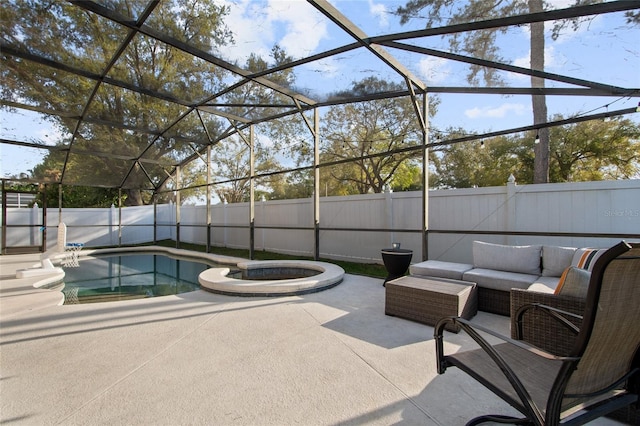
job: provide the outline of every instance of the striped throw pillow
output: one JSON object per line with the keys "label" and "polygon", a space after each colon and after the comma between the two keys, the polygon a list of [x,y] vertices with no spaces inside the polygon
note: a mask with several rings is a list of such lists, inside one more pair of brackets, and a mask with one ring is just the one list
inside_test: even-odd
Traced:
{"label": "striped throw pillow", "polygon": [[579,268],[591,272],[596,261],[607,249],[582,248],[577,250],[574,255],[572,261],[571,266],[565,269],[561,276],[558,284],[554,292],[557,295],[561,293],[567,279],[567,276],[571,268]]}
{"label": "striped throw pillow", "polygon": [[594,265],[597,260],[608,249],[602,249],[584,248],[577,250],[573,257],[571,266],[576,266],[576,267],[590,271],[592,270]]}
{"label": "striped throw pillow", "polygon": [[558,295],[558,294],[581,298],[586,298],[591,275],[591,271],[576,267],[570,267],[563,273],[564,281],[559,284],[554,294]]}

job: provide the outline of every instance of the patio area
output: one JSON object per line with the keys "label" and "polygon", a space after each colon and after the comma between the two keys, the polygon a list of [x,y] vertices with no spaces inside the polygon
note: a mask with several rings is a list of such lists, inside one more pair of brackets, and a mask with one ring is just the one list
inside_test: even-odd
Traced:
{"label": "patio area", "polygon": [[[15,279],[15,270],[33,265],[39,255],[1,256],[0,313],[2,366],[0,423],[7,424],[180,424],[305,425],[388,424],[459,425],[481,413],[516,414],[512,409],[466,375],[453,368],[440,377],[436,372],[432,327],[385,315],[383,280],[346,274],[342,284],[322,292],[281,298],[247,298],[215,294],[200,290],[180,295],[120,302],[61,306],[61,293],[33,288],[31,278]],[[472,320],[508,335],[508,318],[479,311]],[[447,333],[448,350],[453,351],[471,345],[467,336]],[[621,423],[601,418],[590,424],[613,425]]]}

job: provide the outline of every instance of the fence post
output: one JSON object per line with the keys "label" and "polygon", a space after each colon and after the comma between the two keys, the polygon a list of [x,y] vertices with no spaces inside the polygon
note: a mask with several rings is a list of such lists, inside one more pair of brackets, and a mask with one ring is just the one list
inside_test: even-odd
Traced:
{"label": "fence post", "polygon": [[[517,228],[517,223],[516,194],[517,196],[516,187],[516,180],[513,174],[511,174],[508,179],[507,185],[505,206],[507,210],[506,218],[505,231],[509,233],[513,231]],[[512,244],[513,237],[508,234],[507,236],[507,244]]]}
{"label": "fence post", "polygon": [[[261,205],[260,213],[261,213],[260,217],[262,218],[263,224],[267,221],[266,214],[266,200],[264,195],[261,196],[261,200],[260,207]],[[257,248],[262,250],[266,250],[265,235],[265,228],[260,229],[261,240],[259,246],[255,248]]]}
{"label": "fence post", "polygon": [[393,197],[392,197],[393,191],[389,185],[385,185],[384,189],[385,199],[384,215],[385,221],[385,228],[390,230],[390,240],[388,245],[390,248],[395,241],[395,235],[393,231],[394,227]]}
{"label": "fence post", "polygon": [[157,209],[158,209],[156,193],[153,196],[153,243],[157,245],[158,237],[157,239],[158,234],[157,229],[158,223],[157,219],[158,215]]}
{"label": "fence post", "polygon": [[228,236],[227,227],[228,223],[227,212],[227,207],[228,203],[226,199],[226,197],[223,201],[223,231],[224,229],[223,236],[223,247],[227,247],[227,246],[228,240],[227,242]]}
{"label": "fence post", "polygon": [[120,247],[122,243],[122,194],[122,190],[120,187],[118,190],[118,211],[117,209],[118,215],[117,227],[118,231],[118,247]]}
{"label": "fence post", "polygon": [[114,246],[116,245],[114,236],[115,234],[115,228],[114,230],[115,225],[116,209],[115,205],[112,203],[110,207],[109,214],[109,245]]}
{"label": "fence post", "polygon": [[169,230],[169,238],[173,240],[176,238],[175,233],[176,218],[175,213],[174,202],[173,200],[169,200],[169,206],[168,204],[169,214],[169,224],[168,222]]}
{"label": "fence post", "polygon": [[[45,232],[44,228],[42,231],[41,231],[39,226],[35,226],[39,223],[38,218],[39,206],[35,202],[31,210],[30,221],[29,225],[30,233],[29,232],[30,238],[30,244],[28,245],[35,246],[36,244],[40,244],[39,232]],[[46,245],[43,249],[44,252],[48,251]],[[46,223],[45,226],[46,229]]]}
{"label": "fence post", "polygon": [[180,244],[181,238],[180,234],[181,218],[181,205],[182,203],[181,198],[182,176],[182,171],[180,166],[177,166],[175,171],[176,179],[175,202],[176,207],[175,210],[176,224],[175,228],[176,232],[176,243],[175,247],[180,249]]}

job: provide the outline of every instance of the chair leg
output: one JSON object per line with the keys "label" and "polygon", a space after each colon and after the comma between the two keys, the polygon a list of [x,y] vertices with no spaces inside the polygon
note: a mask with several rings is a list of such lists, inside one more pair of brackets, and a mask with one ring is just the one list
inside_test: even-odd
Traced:
{"label": "chair leg", "polygon": [[483,415],[470,420],[465,426],[473,426],[481,424],[487,422],[491,422],[504,424],[527,425],[533,425],[535,424],[526,418],[518,418],[509,416],[499,415]]}

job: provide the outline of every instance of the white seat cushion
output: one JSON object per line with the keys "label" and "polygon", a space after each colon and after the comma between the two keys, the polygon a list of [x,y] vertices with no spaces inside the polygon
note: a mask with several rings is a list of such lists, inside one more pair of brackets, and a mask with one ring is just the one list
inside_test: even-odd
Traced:
{"label": "white seat cushion", "polygon": [[560,280],[560,277],[550,277],[540,276],[527,290],[553,294]]}
{"label": "white seat cushion", "polygon": [[526,289],[539,278],[539,275],[534,275],[494,270],[478,268],[471,269],[463,274],[463,280],[477,283],[478,286],[492,289],[505,291],[509,292],[511,288],[517,288]]}
{"label": "white seat cushion", "polygon": [[554,289],[551,288],[544,284],[536,282],[531,285],[527,290],[527,291],[531,291],[539,293],[552,294],[554,293]]}
{"label": "white seat cushion", "polygon": [[433,260],[429,260],[411,265],[409,269],[411,275],[416,275],[438,277],[458,280],[462,280],[463,273],[472,269],[474,265],[461,263],[448,262]]}

